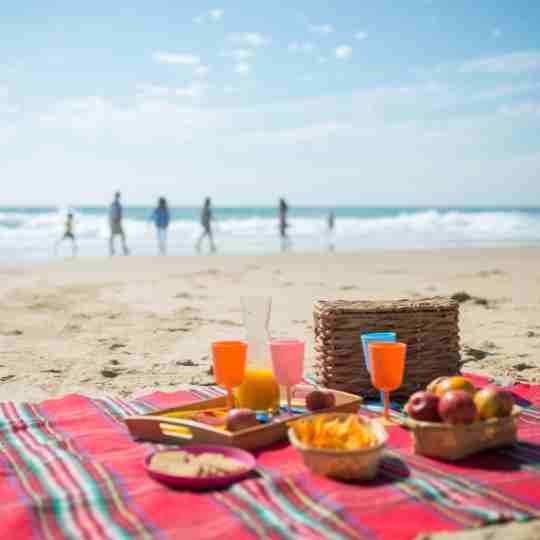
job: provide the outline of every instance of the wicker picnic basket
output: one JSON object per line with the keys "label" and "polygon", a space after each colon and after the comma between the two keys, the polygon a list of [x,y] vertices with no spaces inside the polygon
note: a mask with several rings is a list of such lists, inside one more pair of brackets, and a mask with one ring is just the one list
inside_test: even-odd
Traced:
{"label": "wicker picnic basket", "polygon": [[407,343],[406,367],[402,386],[392,394],[392,398],[406,398],[415,391],[423,388],[436,377],[451,375],[458,373],[460,355],[459,350],[458,303],[444,296],[414,300],[374,301],[319,300],[314,305],[315,354],[314,369],[318,384],[333,389],[360,394],[364,397],[377,397],[378,391],[373,387],[365,365],[361,343],[360,334],[373,332],[388,331],[396,332],[398,340]]}

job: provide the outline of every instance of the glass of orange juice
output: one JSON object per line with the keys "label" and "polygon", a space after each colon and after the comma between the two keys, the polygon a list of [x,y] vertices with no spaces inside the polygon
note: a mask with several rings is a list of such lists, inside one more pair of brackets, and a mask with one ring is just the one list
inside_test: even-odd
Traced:
{"label": "glass of orange juice", "polygon": [[400,387],[402,383],[404,372],[406,351],[407,347],[405,343],[397,342],[373,342],[368,344],[369,355],[371,362],[371,379],[374,387],[384,392],[384,417],[385,423],[390,424],[389,413],[390,392]]}
{"label": "glass of orange juice", "polygon": [[245,376],[247,345],[244,341],[217,341],[212,343],[212,354],[214,370],[214,376],[217,384],[227,389],[227,400],[229,408],[234,408],[235,404],[234,398],[233,389],[241,385]]}
{"label": "glass of orange juice", "polygon": [[278,410],[280,397],[279,387],[273,373],[269,347],[269,324],[271,309],[271,298],[266,296],[253,296],[249,297],[242,297],[242,312],[247,344],[247,360],[244,380],[235,392],[239,406],[267,413],[272,413]]}

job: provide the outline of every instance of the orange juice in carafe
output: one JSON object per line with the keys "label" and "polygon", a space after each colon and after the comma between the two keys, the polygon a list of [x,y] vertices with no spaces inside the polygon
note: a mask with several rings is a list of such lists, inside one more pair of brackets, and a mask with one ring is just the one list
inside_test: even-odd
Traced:
{"label": "orange juice in carafe", "polygon": [[280,396],[279,387],[274,377],[273,373],[268,342],[269,338],[268,326],[270,317],[271,303],[271,297],[242,297],[243,316],[247,345],[247,360],[245,374],[243,382],[236,390],[236,398],[238,406],[260,411],[272,411],[278,409]]}
{"label": "orange juice in carafe", "polygon": [[245,373],[244,380],[240,387],[237,390],[236,395],[238,406],[260,411],[270,411],[279,408],[279,400],[280,396],[279,387],[274,377],[271,369],[259,368],[248,368]]}

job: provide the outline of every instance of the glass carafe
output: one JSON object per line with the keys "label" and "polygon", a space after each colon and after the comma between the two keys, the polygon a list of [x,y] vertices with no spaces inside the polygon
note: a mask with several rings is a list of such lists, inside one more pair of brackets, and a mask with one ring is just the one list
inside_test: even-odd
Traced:
{"label": "glass carafe", "polygon": [[246,334],[247,348],[247,358],[245,374],[243,383],[236,390],[236,397],[239,407],[249,408],[257,411],[270,412],[276,411],[279,407],[279,387],[273,375],[271,359],[269,348],[269,325],[271,309],[271,297],[242,297],[243,320]]}

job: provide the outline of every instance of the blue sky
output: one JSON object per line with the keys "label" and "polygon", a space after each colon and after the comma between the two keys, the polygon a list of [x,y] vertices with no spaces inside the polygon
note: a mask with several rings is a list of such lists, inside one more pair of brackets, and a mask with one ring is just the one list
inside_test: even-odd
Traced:
{"label": "blue sky", "polygon": [[221,2],[157,1],[23,2],[0,6],[0,173],[4,187],[1,204],[96,204],[108,202],[112,191],[122,189],[126,203],[151,204],[158,195],[166,194],[175,205],[196,204],[207,194],[223,205],[272,204],[283,194],[294,204],[423,205],[540,204],[540,3],[527,1],[502,2],[446,0],[371,1]]}

